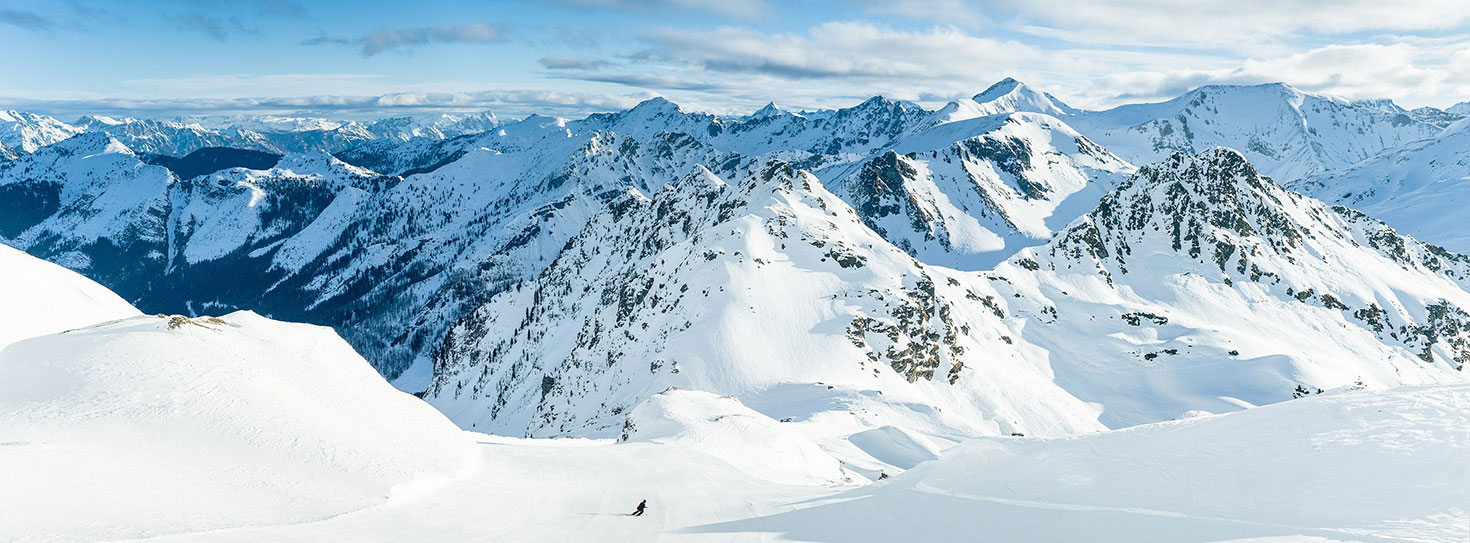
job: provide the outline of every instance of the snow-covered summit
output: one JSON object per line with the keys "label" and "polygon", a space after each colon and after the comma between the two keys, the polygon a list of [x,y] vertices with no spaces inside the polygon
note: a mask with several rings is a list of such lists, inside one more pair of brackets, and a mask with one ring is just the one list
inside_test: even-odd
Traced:
{"label": "snow-covered summit", "polygon": [[1059,117],[1074,114],[1077,110],[1068,106],[1049,94],[1039,91],[1012,78],[1007,77],[971,98],[950,102],[934,113],[929,124],[934,125],[1005,113],[1020,112],[1041,113]]}

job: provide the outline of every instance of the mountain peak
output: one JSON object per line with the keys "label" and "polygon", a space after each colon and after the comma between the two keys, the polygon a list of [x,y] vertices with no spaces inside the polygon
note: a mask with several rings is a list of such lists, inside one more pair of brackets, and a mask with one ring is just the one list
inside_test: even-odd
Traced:
{"label": "mountain peak", "polygon": [[1038,91],[1013,78],[1007,77],[971,98],[953,101],[934,113],[930,125],[936,125],[999,114],[1021,112],[1040,113],[1060,117],[1074,114],[1078,111],[1063,103],[1046,93]]}
{"label": "mountain peak", "polygon": [[1009,93],[1021,88],[1027,88],[1024,84],[1017,80],[1011,77],[1006,77],[992,85],[972,98],[978,101],[983,101],[987,99]]}
{"label": "mountain peak", "polygon": [[86,155],[109,153],[124,154],[135,154],[131,149],[108,134],[103,132],[82,132],[47,147],[60,153]]}
{"label": "mountain peak", "polygon": [[790,113],[779,107],[772,101],[755,112],[749,118],[756,119],[761,119],[778,117],[790,115]]}
{"label": "mountain peak", "polygon": [[659,112],[682,113],[682,108],[677,104],[661,96],[656,96],[640,102],[629,111]]}

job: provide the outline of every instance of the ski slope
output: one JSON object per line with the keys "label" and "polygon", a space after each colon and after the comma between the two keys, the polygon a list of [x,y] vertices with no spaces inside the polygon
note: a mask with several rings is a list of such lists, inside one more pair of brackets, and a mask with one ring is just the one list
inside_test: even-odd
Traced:
{"label": "ski slope", "polygon": [[[1207,416],[1066,438],[985,438],[969,441],[904,474],[867,486],[781,485],[749,477],[730,464],[675,444],[572,440],[524,440],[477,435],[484,468],[475,474],[420,493],[402,494],[380,506],[312,523],[238,528],[147,539],[156,542],[209,541],[796,541],[1088,541],[1149,542],[1284,541],[1461,542],[1470,527],[1470,479],[1464,459],[1470,456],[1470,385],[1438,385],[1378,391],[1342,390],[1227,415]],[[649,500],[649,517],[634,518],[627,515],[641,499]]]}

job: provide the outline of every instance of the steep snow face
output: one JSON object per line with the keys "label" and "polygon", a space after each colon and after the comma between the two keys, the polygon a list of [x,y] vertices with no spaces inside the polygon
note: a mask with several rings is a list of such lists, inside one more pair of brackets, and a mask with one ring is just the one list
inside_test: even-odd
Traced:
{"label": "steep snow face", "polygon": [[64,140],[80,132],[81,129],[48,116],[12,110],[0,110],[0,146],[26,153],[33,152],[41,147]]}
{"label": "steep snow face", "polygon": [[1400,235],[1376,220],[1286,191],[1255,172],[1240,153],[1217,148],[1194,156],[1179,153],[1159,164],[1145,167],[1047,245],[1023,251],[995,271],[992,280],[1012,313],[1032,316],[1022,338],[1048,352],[1059,384],[1080,398],[1103,405],[1102,421],[1112,427],[1169,419],[1194,410],[1218,412],[1285,400],[1296,394],[1361,382],[1374,386],[1464,381],[1470,356],[1470,301],[1470,259]]}
{"label": "steep snow face", "polygon": [[1282,182],[1291,182],[1328,169],[1346,166],[1384,150],[1435,135],[1441,129],[1434,124],[1418,121],[1396,106],[1380,101],[1354,102],[1308,94],[1282,83],[1252,86],[1204,86],[1167,102],[1121,106],[1107,111],[1085,112],[1067,119],[1070,124],[1111,151],[1137,164],[1156,162],[1177,151],[1195,153],[1218,145],[1239,149],[1264,173]]}
{"label": "steep snow face", "polygon": [[64,331],[106,321],[135,316],[140,313],[120,297],[98,284],[76,273],[4,245],[0,245],[0,276],[4,276],[4,283],[0,287],[0,308],[6,308],[0,315],[0,349],[21,339]]}
{"label": "steep snow face", "polygon": [[141,316],[13,344],[0,353],[0,433],[9,442],[0,449],[0,474],[16,492],[0,493],[0,509],[7,511],[4,538],[37,541],[97,541],[238,526],[318,520],[379,503],[410,482],[452,476],[477,465],[473,441],[423,402],[393,389],[328,328],[280,323],[244,311],[220,319]]}
{"label": "steep snow face", "polygon": [[1006,78],[971,98],[951,102],[931,115],[928,125],[935,125],[1006,113],[1023,112],[1040,113],[1058,117],[1075,114],[1079,111],[1070,107],[1048,94],[1036,90],[1012,78]]}
{"label": "steep snow face", "polygon": [[668,386],[733,395],[771,418],[786,419],[825,440],[822,444],[862,453],[845,439],[855,432],[892,424],[938,437],[1021,431],[1052,435],[1099,429],[1094,410],[1056,388],[1043,359],[1006,346],[1013,332],[1002,324],[995,296],[971,284],[972,276],[920,264],[862,225],[854,212],[811,175],[774,160],[732,186],[702,167],[649,198],[635,192],[607,205],[538,277],[497,295],[454,328],[435,363],[435,380],[424,396],[463,427],[504,434],[617,436],[628,410]]}
{"label": "steep snow face", "polygon": [[891,242],[926,263],[973,270],[989,269],[1021,248],[1046,242],[1053,232],[1092,208],[1100,197],[1132,171],[1133,167],[1090,141],[1053,116],[1030,113],[1010,113],[946,123],[906,136],[894,147],[834,182],[837,192],[853,206],[865,224]]}
{"label": "steep snow face", "polygon": [[836,459],[824,451],[808,437],[791,428],[792,424],[779,422],[744,405],[734,397],[721,397],[707,392],[670,389],[650,397],[631,411],[625,421],[619,441],[625,443],[650,442],[675,445],[707,454],[728,462],[753,478],[785,484],[833,484],[853,481]]}
{"label": "steep snow face", "polygon": [[1295,190],[1325,201],[1354,208],[1385,221],[1401,231],[1461,253],[1470,253],[1470,231],[1464,227],[1470,217],[1470,121],[1459,121],[1434,138],[1389,151],[1349,167],[1322,173],[1288,186]]}

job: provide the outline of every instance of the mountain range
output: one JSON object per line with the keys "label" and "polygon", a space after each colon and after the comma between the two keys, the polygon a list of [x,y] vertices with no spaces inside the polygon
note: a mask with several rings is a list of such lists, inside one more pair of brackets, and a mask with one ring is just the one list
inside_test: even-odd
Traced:
{"label": "mountain range", "polygon": [[[956,540],[987,530],[1017,539],[1218,540],[1281,536],[1446,541],[1466,518],[1453,460],[1463,457],[1470,337],[1470,246],[1463,184],[1470,181],[1470,103],[1443,110],[1314,95],[1283,84],[1201,87],[1172,100],[1092,112],[1011,79],[936,109],[878,96],[838,110],[790,111],[771,103],[747,116],[690,111],[663,98],[583,118],[432,115],[354,122],[309,117],[241,116],[149,120],[89,116],[71,124],[33,113],[0,111],[0,436],[0,474],[25,492],[0,492],[0,509],[21,512],[0,538],[60,542],[169,536],[200,540],[379,539],[646,539],[667,532],[813,540],[895,540],[912,530]],[[633,524],[599,511],[652,498],[659,524]],[[487,508],[523,523],[477,522]]]}
{"label": "mountain range", "polygon": [[[682,386],[741,396],[822,382],[837,404],[866,405],[876,413],[852,428],[905,422],[936,437],[1017,431],[1056,435],[1167,419],[1191,411],[1224,411],[1288,398],[1296,387],[1331,388],[1355,379],[1403,384],[1459,379],[1464,361],[1464,257],[1431,243],[1460,243],[1447,202],[1465,174],[1454,161],[1467,143],[1457,111],[1404,110],[1386,101],[1344,101],[1280,85],[1202,87],[1171,101],[1088,112],[1011,79],[936,110],[878,96],[842,110],[793,112],[771,104],[748,116],[726,117],[690,111],[658,97],[627,110],[571,120],[537,116],[507,122],[490,115],[393,118],[364,123],[273,117],[160,121],[87,117],[73,124],[11,111],[4,118],[10,157],[0,164],[0,235],[5,243],[87,274],[147,311],[193,315],[251,309],[273,317],[333,326],[387,378],[426,397],[462,424],[533,436],[617,433],[621,415],[664,386]],[[1384,173],[1405,162],[1423,165],[1407,178],[1387,180]],[[1352,351],[1373,363],[1328,362]],[[1079,359],[1077,337],[1096,343]],[[1273,340],[1270,331],[1294,330],[1289,341]]]}

